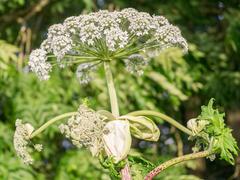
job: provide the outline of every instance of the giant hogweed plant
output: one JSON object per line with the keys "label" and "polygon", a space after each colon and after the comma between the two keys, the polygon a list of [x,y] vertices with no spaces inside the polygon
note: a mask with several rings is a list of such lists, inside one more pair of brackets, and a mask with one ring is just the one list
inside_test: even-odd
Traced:
{"label": "giant hogweed plant", "polygon": [[[36,137],[51,125],[57,122],[68,118],[67,122],[63,122],[59,127],[61,133],[71,140],[72,143],[79,148],[84,147],[90,150],[92,155],[98,157],[103,167],[109,169],[112,177],[126,179],[145,177],[145,179],[151,179],[165,169],[175,164],[189,160],[203,157],[207,157],[213,160],[218,153],[220,158],[225,160],[232,164],[234,163],[234,157],[238,152],[237,144],[231,133],[231,129],[227,128],[224,122],[224,114],[213,108],[213,100],[211,100],[207,106],[203,106],[201,114],[197,118],[189,120],[186,127],[182,125],[172,118],[159,112],[148,110],[141,110],[124,114],[120,114],[111,66],[114,61],[124,61],[127,71],[133,74],[139,75],[143,74],[145,68],[148,64],[150,59],[158,55],[164,49],[177,46],[186,52],[188,48],[186,40],[183,38],[179,29],[168,22],[168,20],[162,16],[152,16],[147,13],[128,8],[121,11],[107,12],[109,11],[101,11],[84,15],[76,16],[67,18],[62,24],[56,24],[50,27],[48,31],[47,39],[43,41],[40,48],[33,51],[30,55],[29,65],[32,71],[36,73],[40,80],[46,80],[50,78],[50,73],[53,67],[67,68],[69,66],[76,66],[76,76],[81,84],[85,84],[94,79],[91,76],[91,72],[103,66],[104,68],[111,108],[111,112],[104,110],[96,111],[90,108],[86,102],[80,105],[76,112],[67,112],[51,119],[36,130],[30,123],[23,123],[21,119],[16,120],[16,130],[14,136],[14,146],[18,156],[22,159],[25,164],[32,164],[33,160],[30,154],[30,149],[32,148],[38,151],[42,151],[42,145],[33,143],[32,139]],[[132,137],[148,141],[158,141],[160,135],[160,131],[151,117],[157,117],[166,121],[183,132],[189,135],[189,140],[194,140],[196,143],[193,149],[193,153],[172,159],[156,167],[142,158],[137,160],[145,164],[146,168],[154,168],[142,176],[141,171],[137,171],[139,173],[136,177],[131,169],[133,162],[136,162],[132,156],[128,156],[131,147]]]}

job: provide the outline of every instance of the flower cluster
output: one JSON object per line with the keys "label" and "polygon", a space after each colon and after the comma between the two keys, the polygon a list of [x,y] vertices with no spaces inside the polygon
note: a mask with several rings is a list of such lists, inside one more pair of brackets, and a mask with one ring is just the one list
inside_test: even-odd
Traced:
{"label": "flower cluster", "polygon": [[[23,120],[17,119],[15,125],[16,125],[16,129],[14,135],[14,147],[16,151],[18,156],[22,159],[25,164],[32,164],[33,162],[33,160],[31,156],[28,151],[28,147],[30,136],[34,129],[32,125],[27,123],[28,124],[23,124],[22,121]],[[34,147],[37,151],[41,151],[42,149],[42,145],[40,144],[35,144]]]}
{"label": "flower cluster", "polygon": [[[128,60],[126,64],[127,70],[133,73],[135,70],[138,74],[142,74],[141,65],[145,64],[145,60],[141,58],[143,62],[140,62],[140,58],[137,57],[137,62],[134,54],[148,55],[150,51],[159,50],[173,46],[180,46],[185,52],[188,48],[186,41],[182,36],[179,28],[170,24],[166,18],[162,16],[151,16],[150,14],[143,12],[138,12],[136,9],[128,8],[121,11],[111,12],[104,10],[88,14],[70,17],[65,20],[62,24],[56,24],[50,27],[48,31],[47,39],[41,44],[41,48],[33,51],[30,56],[30,60],[29,64],[31,68],[40,78],[44,80],[49,78],[48,74],[51,70],[51,66],[50,63],[46,62],[47,56],[56,56],[58,65],[86,62],[86,58],[90,62],[99,61],[126,59]],[[78,68],[78,72],[80,78],[84,79],[84,72],[82,77]],[[88,80],[79,81],[85,83],[89,81],[88,77],[86,77]],[[69,59],[71,56],[71,62]]]}
{"label": "flower cluster", "polygon": [[143,72],[144,68],[144,67],[148,65],[148,62],[142,55],[138,54],[133,54],[128,57],[128,58],[124,60],[126,68],[126,70],[132,74],[142,75],[144,71]]}
{"label": "flower cluster", "polygon": [[45,80],[49,79],[49,72],[51,71],[52,65],[51,67],[50,63],[46,62],[47,58],[46,56],[47,52],[41,49],[37,49],[30,54],[30,58],[29,65],[32,71],[34,71],[41,80]]}
{"label": "flower cluster", "polygon": [[107,134],[107,130],[104,128],[105,124],[105,123],[100,115],[94,111],[88,108],[84,105],[80,105],[77,115],[72,116],[68,121],[67,124],[61,124],[59,127],[62,134],[65,134],[66,137],[71,139],[72,143],[79,148],[83,146],[89,149],[93,155],[97,155],[103,148],[103,138],[102,140],[103,134]]}
{"label": "flower cluster", "polygon": [[88,82],[92,80],[90,79],[92,79],[90,75],[91,71],[89,70],[95,70],[96,68],[95,64],[91,63],[84,63],[80,64],[77,68],[76,72],[76,76],[80,84],[85,84],[90,83]]}
{"label": "flower cluster", "polygon": [[130,149],[131,145],[131,141],[130,126],[128,120],[114,120],[107,122],[107,117],[89,108],[84,105],[80,105],[79,109],[77,114],[71,117],[66,124],[61,124],[59,127],[61,133],[71,140],[74,145],[80,148],[83,146],[89,149],[93,156],[99,155],[100,152],[105,152],[106,155],[113,158],[115,162],[118,162],[126,157]]}

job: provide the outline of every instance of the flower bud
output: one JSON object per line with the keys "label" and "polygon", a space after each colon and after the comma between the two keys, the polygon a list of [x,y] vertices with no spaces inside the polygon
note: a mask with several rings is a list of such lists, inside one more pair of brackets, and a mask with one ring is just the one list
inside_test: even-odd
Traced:
{"label": "flower bud", "polygon": [[199,120],[198,123],[198,129],[199,133],[201,131],[205,128],[205,126],[209,124],[209,121],[205,120]]}
{"label": "flower bud", "polygon": [[27,135],[29,138],[34,130],[34,128],[31,124],[27,123],[26,122],[25,126],[27,133]]}
{"label": "flower bud", "polygon": [[156,124],[150,119],[144,116],[123,116],[119,118],[122,118],[128,120],[130,124],[130,128],[131,134],[135,137],[139,139],[141,139],[149,141],[158,141],[160,135],[160,131]]}
{"label": "flower bud", "polygon": [[115,120],[107,123],[105,127],[109,132],[108,133],[103,135],[104,147],[107,154],[109,156],[113,157],[116,163],[124,159],[127,155],[130,150],[131,144],[131,138],[129,122],[124,120]]}
{"label": "flower bud", "polygon": [[205,126],[209,124],[209,122],[205,120],[198,120],[195,118],[191,119],[187,122],[187,127],[191,130],[192,130],[193,133],[196,134],[202,131],[205,127]]}
{"label": "flower bud", "polygon": [[193,119],[188,120],[187,125],[187,127],[195,133],[197,130],[198,125],[197,120],[196,118],[191,118]]}

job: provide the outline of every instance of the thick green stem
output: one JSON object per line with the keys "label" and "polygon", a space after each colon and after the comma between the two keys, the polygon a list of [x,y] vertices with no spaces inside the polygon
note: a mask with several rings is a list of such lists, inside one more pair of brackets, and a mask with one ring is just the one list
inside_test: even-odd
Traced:
{"label": "thick green stem", "polygon": [[[104,61],[104,66],[106,78],[108,90],[110,99],[111,109],[112,114],[116,117],[119,117],[119,109],[117,97],[115,87],[114,85],[112,73],[110,67],[110,62],[108,61]],[[128,164],[126,164],[124,168],[120,171],[122,178],[120,179],[125,180],[131,180],[131,176],[130,169]]]}
{"label": "thick green stem", "polygon": [[158,117],[163,120],[166,121],[175,127],[182,131],[190,136],[192,135],[192,133],[189,129],[182,125],[172,118],[166,115],[159,112],[157,112],[149,110],[141,110],[139,111],[135,111],[128,114],[126,115],[139,116],[153,116]]}
{"label": "thick green stem", "polygon": [[30,137],[30,139],[31,139],[39,134],[43,131],[49,126],[57,121],[67,117],[72,116],[77,114],[77,112],[70,112],[68,113],[62,114],[51,119],[44,124],[39,128],[32,133]]}
{"label": "thick green stem", "polygon": [[107,84],[110,100],[112,114],[116,117],[120,116],[119,115],[119,109],[117,97],[115,87],[114,85],[112,73],[110,67],[110,63],[109,61],[105,61],[104,64],[105,73]]}
{"label": "thick green stem", "polygon": [[160,173],[164,170],[167,169],[167,168],[179,163],[182,162],[195,159],[206,157],[211,155],[212,153],[213,155],[213,152],[206,150],[208,151],[197,152],[199,153],[193,153],[186,155],[175,158],[172,159],[158,166],[150,172],[145,176],[145,180],[151,180]]}

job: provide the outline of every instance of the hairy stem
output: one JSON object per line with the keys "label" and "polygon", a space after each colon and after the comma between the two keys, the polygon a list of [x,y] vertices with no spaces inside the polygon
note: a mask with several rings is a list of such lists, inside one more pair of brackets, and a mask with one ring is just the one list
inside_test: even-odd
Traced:
{"label": "hairy stem", "polygon": [[120,116],[119,115],[119,109],[117,97],[115,87],[114,85],[112,73],[110,67],[110,62],[106,61],[104,63],[105,74],[107,83],[108,90],[110,101],[112,114],[116,117]]}
{"label": "hairy stem", "polygon": [[44,124],[36,130],[31,134],[30,139],[31,139],[39,134],[43,131],[49,126],[57,121],[67,117],[72,116],[77,114],[77,112],[68,112],[70,113],[65,113],[55,117],[51,119]]}
{"label": "hairy stem", "polygon": [[[112,73],[110,67],[110,62],[108,61],[104,61],[104,67],[106,79],[107,83],[108,91],[110,99],[111,109],[112,113],[115,117],[119,117],[119,109],[117,97],[115,87],[114,85]],[[122,180],[131,180],[131,176],[130,169],[128,164],[126,164],[124,168],[121,171]]]}
{"label": "hairy stem", "polygon": [[214,153],[211,151],[206,150],[201,152],[188,154],[180,157],[174,158],[158,166],[150,172],[145,176],[145,180],[151,180],[160,173],[164,170],[167,169],[167,168],[179,163],[182,162],[195,159],[206,157]]}
{"label": "hairy stem", "polygon": [[138,111],[135,111],[128,114],[126,115],[139,116],[154,116],[159,118],[163,120],[168,122],[169,123],[183,132],[189,135],[190,137],[192,134],[192,132],[187,128],[172,118],[162,113],[154,111],[148,110],[142,110]]}
{"label": "hairy stem", "polygon": [[120,179],[125,180],[131,180],[132,178],[131,177],[130,168],[128,164],[128,162],[122,170],[121,168],[121,172],[122,178]]}

